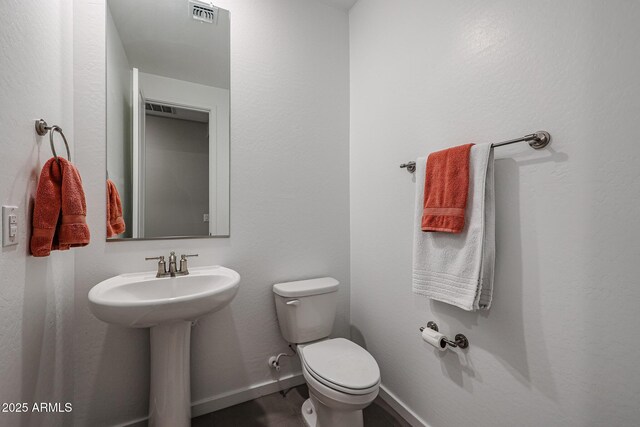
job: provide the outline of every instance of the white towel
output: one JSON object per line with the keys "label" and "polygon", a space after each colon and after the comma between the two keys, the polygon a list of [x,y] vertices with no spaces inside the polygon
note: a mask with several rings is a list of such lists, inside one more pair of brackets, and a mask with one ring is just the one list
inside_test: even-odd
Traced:
{"label": "white towel", "polygon": [[413,291],[429,298],[451,304],[466,310],[489,309],[491,303],[494,277],[495,253],[495,201],[494,178],[494,159],[491,144],[481,144],[472,146],[470,153],[469,190],[465,215],[465,227],[462,233],[425,232],[421,230],[424,196],[424,184],[426,168],[426,158],[419,158],[416,162],[416,195],[414,229],[413,268]]}

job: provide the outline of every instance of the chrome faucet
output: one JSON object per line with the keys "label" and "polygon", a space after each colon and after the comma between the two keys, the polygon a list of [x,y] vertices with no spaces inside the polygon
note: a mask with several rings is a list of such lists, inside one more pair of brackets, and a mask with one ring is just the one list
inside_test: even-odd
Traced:
{"label": "chrome faucet", "polygon": [[150,257],[146,257],[145,260],[158,260],[158,267],[157,271],[156,278],[170,277],[183,276],[189,274],[187,262],[187,257],[195,257],[199,254],[194,254],[188,255],[182,254],[181,256],[179,270],[177,268],[177,259],[175,252],[171,251],[169,258],[169,266],[168,271],[166,264],[164,256]]}

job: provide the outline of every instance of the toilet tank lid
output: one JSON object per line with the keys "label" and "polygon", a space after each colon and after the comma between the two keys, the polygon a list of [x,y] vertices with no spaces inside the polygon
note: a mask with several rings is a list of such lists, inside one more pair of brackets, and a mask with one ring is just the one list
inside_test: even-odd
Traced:
{"label": "toilet tank lid", "polygon": [[313,279],[273,284],[273,292],[282,297],[302,297],[323,294],[337,291],[339,283],[335,278],[327,277]]}

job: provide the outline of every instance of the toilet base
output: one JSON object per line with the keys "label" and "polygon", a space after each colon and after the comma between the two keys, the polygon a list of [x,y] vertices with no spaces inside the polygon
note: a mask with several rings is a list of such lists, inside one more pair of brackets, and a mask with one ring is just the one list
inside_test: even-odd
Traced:
{"label": "toilet base", "polygon": [[309,427],[363,427],[363,415],[362,410],[348,411],[339,411],[333,410],[321,403],[311,393],[309,398],[303,403],[301,412],[306,426]]}
{"label": "toilet base", "polygon": [[317,419],[316,411],[310,398],[305,400],[302,406],[301,410],[304,421],[306,427],[316,427]]}

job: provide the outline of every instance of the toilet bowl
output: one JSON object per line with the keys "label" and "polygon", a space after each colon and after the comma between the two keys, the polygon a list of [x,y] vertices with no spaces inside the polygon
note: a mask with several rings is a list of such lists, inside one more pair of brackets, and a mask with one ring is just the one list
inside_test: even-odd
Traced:
{"label": "toilet bowl", "polygon": [[334,323],[337,300],[338,281],[332,278],[316,279],[276,284],[273,288],[280,329],[285,339],[289,342],[297,345],[297,352],[300,358],[304,377],[309,389],[310,397],[302,405],[302,414],[308,427],[363,427],[363,417],[362,410],[370,404],[378,394],[380,382],[380,371],[375,359],[363,348],[344,338],[328,338]]}
{"label": "toilet bowl", "polygon": [[303,414],[306,424],[311,427],[322,426],[349,426],[358,427],[363,425],[362,409],[371,404],[378,394],[380,381],[380,374],[378,366],[373,357],[365,350],[354,343],[343,338],[336,338],[322,341],[307,345],[298,346],[298,353],[302,362],[303,374],[309,389],[309,403],[303,406]]}

